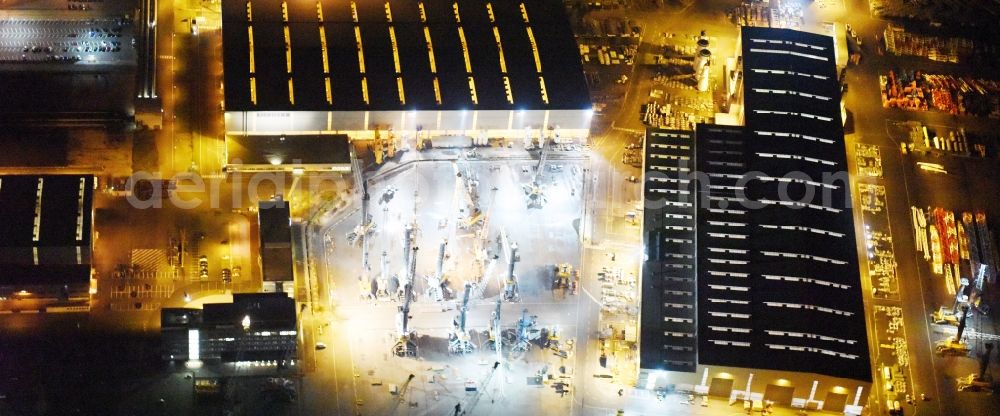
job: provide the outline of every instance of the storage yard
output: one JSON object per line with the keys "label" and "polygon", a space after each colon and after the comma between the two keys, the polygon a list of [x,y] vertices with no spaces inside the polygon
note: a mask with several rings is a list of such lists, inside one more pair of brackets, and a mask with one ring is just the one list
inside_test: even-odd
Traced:
{"label": "storage yard", "polygon": [[766,2],[750,0],[744,0],[741,5],[730,12],[731,17],[738,25],[749,26],[768,27],[798,29],[802,27],[804,22],[802,6],[795,1],[780,1]]}
{"label": "storage yard", "polygon": [[[367,411],[408,406],[433,415],[450,409],[457,404],[470,413],[480,400],[492,402],[508,397],[563,396],[573,388],[577,320],[572,318],[580,299],[581,229],[583,188],[589,177],[586,163],[573,152],[550,154],[547,149],[535,152],[539,159],[494,160],[471,153],[447,150],[434,151],[445,159],[415,161],[401,167],[384,166],[363,176],[369,198],[362,209],[324,228],[325,257],[317,260],[321,281],[330,280],[321,296],[329,296],[352,330],[353,359],[359,366]],[[613,289],[604,294],[609,305],[618,294]],[[560,401],[556,408],[569,407],[569,401]],[[517,399],[515,406],[528,405]]]}
{"label": "storage yard", "polygon": [[929,36],[908,32],[902,27],[889,24],[883,32],[885,46],[887,52],[896,55],[904,55],[922,57],[936,61],[956,63],[969,61],[977,52],[977,48],[985,48],[989,51],[996,51],[995,45],[988,45],[980,46],[971,40],[965,38]]}
{"label": "storage yard", "polygon": [[971,115],[994,118],[1000,118],[1000,85],[997,81],[950,75],[927,74],[919,70],[892,71],[880,77],[883,107],[890,108],[894,107],[909,110],[925,110],[933,109],[955,115]]}

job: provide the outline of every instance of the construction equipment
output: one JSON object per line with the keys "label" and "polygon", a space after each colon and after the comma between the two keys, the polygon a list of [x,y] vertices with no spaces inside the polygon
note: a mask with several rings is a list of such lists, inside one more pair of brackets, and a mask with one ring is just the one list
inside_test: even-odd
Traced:
{"label": "construction equipment", "polygon": [[396,286],[397,290],[396,295],[396,299],[401,299],[403,296],[403,288],[408,285],[412,287],[415,274],[415,258],[413,270],[410,262],[411,258],[415,256],[417,250],[413,247],[414,235],[414,230],[412,225],[408,224],[404,227],[403,244],[403,265],[405,268],[394,278],[397,282]]}
{"label": "construction equipment", "polygon": [[381,165],[388,158],[394,158],[396,151],[396,139],[391,129],[387,131],[387,138],[383,139],[379,129],[375,128],[372,144],[372,149],[375,163]]}
{"label": "construction equipment", "polygon": [[444,292],[443,288],[446,283],[444,276],[444,261],[448,242],[447,239],[442,239],[439,247],[439,251],[436,264],[436,272],[425,277],[427,282],[427,287],[425,290],[425,296],[435,302],[440,302],[444,300]]}
{"label": "construction equipment", "polygon": [[388,138],[385,142],[386,158],[393,158],[396,153],[396,139],[394,134],[392,130],[388,130]]}
{"label": "construction equipment", "polygon": [[534,208],[541,208],[548,202],[544,192],[544,187],[539,181],[541,172],[544,169],[548,154],[546,145],[546,140],[542,137],[540,145],[540,153],[539,160],[532,178],[531,182],[522,186],[524,192],[526,197],[527,206],[529,209]]}
{"label": "construction equipment", "polygon": [[962,342],[962,337],[966,326],[966,322],[968,318],[968,306],[963,305],[959,317],[958,327],[956,335],[947,338],[938,342],[935,348],[935,352],[939,355],[962,356],[968,355],[970,350],[967,344]]}
{"label": "construction equipment", "polygon": [[553,282],[553,290],[562,290],[569,289],[573,295],[577,293],[578,273],[569,263],[563,263],[555,266]]}
{"label": "construction equipment", "polygon": [[480,207],[479,194],[479,182],[478,180],[466,163],[460,161],[455,167],[457,182],[455,186],[465,192],[455,192],[461,196],[456,195],[456,201],[463,201],[459,206],[457,215],[460,217],[459,228],[464,229],[468,229],[474,226],[484,219],[484,215]]}
{"label": "construction equipment", "polygon": [[408,325],[410,317],[409,315],[411,296],[411,289],[409,285],[404,286],[404,303],[399,308],[397,318],[397,325],[398,339],[393,348],[393,355],[400,357],[415,357],[417,352],[417,347],[413,340],[413,335],[409,330]]}
{"label": "construction equipment", "polygon": [[[363,178],[363,168],[359,159],[351,152],[352,171],[355,190],[361,192],[362,197],[361,204],[361,220],[357,226],[346,235],[349,244],[353,245],[363,242],[375,229],[375,224],[371,216],[368,211],[368,205],[370,198],[366,181]],[[363,252],[363,264],[367,270],[368,263],[367,258],[367,244]]]}
{"label": "construction equipment", "polygon": [[496,186],[491,191],[490,204],[479,228],[476,237],[473,241],[474,267],[474,271],[476,279],[473,283],[473,298],[482,298],[489,277],[493,269],[497,262],[498,254],[494,254],[490,259],[486,247],[487,246],[490,232],[490,220],[495,202]]}
{"label": "construction equipment", "polygon": [[488,341],[491,348],[497,351],[497,360],[501,358],[502,341],[501,322],[501,307],[502,303],[499,297],[496,302],[496,308],[492,315],[492,319]]}
{"label": "construction equipment", "polygon": [[356,226],[351,231],[347,233],[346,238],[350,245],[354,246],[363,242],[365,237],[371,234],[375,229],[375,224],[371,215],[366,212],[368,210],[363,207],[362,210],[363,214],[362,215],[363,221]]}
{"label": "construction equipment", "polygon": [[[500,361],[495,361],[491,369],[478,384],[475,388],[475,393],[468,401],[465,407],[465,411],[461,414],[470,414],[475,407],[482,395],[486,390],[497,371],[501,365]],[[469,389],[467,386],[467,392]],[[502,393],[500,395],[502,398]]]}
{"label": "construction equipment", "polygon": [[408,391],[410,384],[415,377],[415,374],[409,374],[407,379],[402,386],[397,389],[391,389],[390,391],[396,395],[399,401],[403,401]]}
{"label": "construction equipment", "polygon": [[958,391],[965,392],[987,392],[992,393],[994,389],[994,385],[992,377],[988,370],[993,347],[993,343],[985,343],[985,350],[980,359],[980,371],[978,374],[974,373],[959,379],[957,385]]}
{"label": "construction equipment", "polygon": [[358,279],[360,298],[363,300],[371,300],[375,292],[372,284],[372,280],[359,275]]}
{"label": "construction equipment", "polygon": [[969,296],[965,293],[969,286],[969,280],[965,278],[960,278],[960,285],[955,294],[955,299],[953,304],[952,313],[957,314],[959,309],[961,305],[967,303],[969,300]]}
{"label": "construction equipment", "polygon": [[466,354],[472,352],[473,346],[466,328],[466,324],[468,305],[471,289],[471,284],[466,282],[463,296],[459,310],[459,314],[453,322],[453,330],[449,337],[449,352],[455,354]]}
{"label": "construction equipment", "polygon": [[473,289],[472,297],[476,299],[482,299],[488,284],[488,277],[490,276],[497,263],[497,257],[495,256],[486,263],[486,267],[480,275],[477,281],[473,282],[472,281]]}
{"label": "construction equipment", "polygon": [[541,334],[540,329],[536,328],[536,322],[537,316],[529,316],[527,308],[522,311],[522,317],[518,320],[516,329],[506,331],[505,335],[508,339],[508,343],[511,345],[510,350],[512,354],[519,354],[530,350],[531,342],[540,338]]}
{"label": "construction equipment", "polygon": [[381,262],[380,275],[376,281],[374,293],[376,299],[384,299],[389,297],[389,284],[388,261],[388,251],[383,251],[381,255]]}
{"label": "construction equipment", "polygon": [[515,273],[515,268],[516,264],[519,259],[518,252],[518,248],[516,243],[512,243],[510,246],[511,252],[509,260],[509,265],[507,277],[504,283],[503,290],[503,299],[506,301],[515,302],[519,300],[519,295],[517,285],[517,279]]}
{"label": "construction equipment", "polygon": [[568,286],[570,274],[571,267],[568,263],[563,263],[555,266],[553,282],[552,287],[554,289],[564,289]]}
{"label": "construction equipment", "polygon": [[522,139],[523,146],[525,150],[530,150],[535,147],[532,129],[529,127],[525,127],[524,135]]}
{"label": "construction equipment", "polygon": [[381,138],[380,132],[377,127],[374,131],[374,136],[372,144],[372,147],[374,158],[375,163],[379,165],[383,163],[384,151],[384,144]]}
{"label": "construction equipment", "polygon": [[980,392],[993,393],[993,383],[975,378],[977,374],[971,374],[968,376],[957,379],[957,389],[961,392]]}
{"label": "construction equipment", "polygon": [[936,324],[941,324],[958,325],[959,320],[953,309],[943,306],[936,311],[932,313],[932,322]]}
{"label": "construction equipment", "polygon": [[408,328],[410,305],[412,298],[412,278],[415,273],[416,263],[417,247],[413,247],[411,255],[408,257],[409,265],[407,273],[409,276],[406,282],[401,285],[403,294],[403,304],[399,307],[397,317],[397,327],[398,339],[393,348],[394,355],[401,357],[412,357],[416,356],[417,349],[416,344],[412,341],[413,335]]}

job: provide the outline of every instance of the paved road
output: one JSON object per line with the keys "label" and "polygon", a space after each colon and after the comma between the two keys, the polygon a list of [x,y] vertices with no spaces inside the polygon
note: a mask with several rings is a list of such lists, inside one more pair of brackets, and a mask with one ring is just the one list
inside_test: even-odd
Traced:
{"label": "paved road", "polygon": [[933,343],[943,337],[932,333],[928,320],[929,313],[949,300],[940,279],[931,279],[927,262],[916,252],[910,220],[910,206],[939,206],[958,211],[995,205],[989,198],[977,199],[978,192],[967,192],[964,184],[971,179],[984,187],[983,178],[990,174],[989,161],[954,159],[945,161],[950,165],[956,165],[962,176],[933,177],[913,169],[914,156],[902,157],[899,152],[899,145],[886,134],[886,120],[918,120],[925,124],[964,126],[967,130],[984,132],[997,127],[997,121],[971,117],[956,117],[937,112],[907,112],[902,110],[881,108],[878,86],[878,75],[896,67],[920,68],[948,73],[957,70],[965,72],[971,69],[916,58],[879,56],[874,49],[874,36],[885,28],[885,22],[868,18],[867,13],[856,12],[866,6],[865,2],[850,2],[851,11],[849,21],[864,39],[865,53],[860,65],[849,69],[847,79],[850,89],[846,97],[847,108],[851,115],[854,134],[848,137],[848,151],[853,157],[853,142],[877,144],[882,151],[889,216],[897,260],[904,321],[912,370],[913,392],[926,394],[935,400],[917,404],[915,410],[921,414],[987,414],[991,411],[989,401],[974,395],[956,395],[953,378],[971,372],[969,359],[938,359],[933,354]]}

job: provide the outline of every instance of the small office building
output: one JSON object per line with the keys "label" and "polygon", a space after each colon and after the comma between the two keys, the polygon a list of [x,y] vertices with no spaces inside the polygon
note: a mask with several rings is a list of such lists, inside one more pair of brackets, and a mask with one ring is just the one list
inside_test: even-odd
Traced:
{"label": "small office building", "polygon": [[294,288],[294,279],[290,209],[289,203],[279,197],[273,200],[261,201],[258,206],[258,218],[260,238],[260,266],[262,271],[264,292],[281,292],[293,294]]}
{"label": "small office building", "polygon": [[295,359],[297,332],[295,301],[283,293],[267,293],[251,294],[234,294],[231,303],[207,303],[202,309],[188,308],[165,308],[161,310],[162,357],[168,361],[219,361],[224,362],[275,361],[280,363]]}

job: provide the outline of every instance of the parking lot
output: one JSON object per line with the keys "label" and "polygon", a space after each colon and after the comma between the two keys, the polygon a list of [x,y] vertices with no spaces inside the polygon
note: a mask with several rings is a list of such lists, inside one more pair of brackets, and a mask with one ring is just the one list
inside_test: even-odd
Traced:
{"label": "parking lot", "polygon": [[134,39],[130,20],[120,18],[114,19],[107,18],[71,20],[33,19],[7,17],[0,21],[0,62],[7,63],[109,64],[135,65]]}

